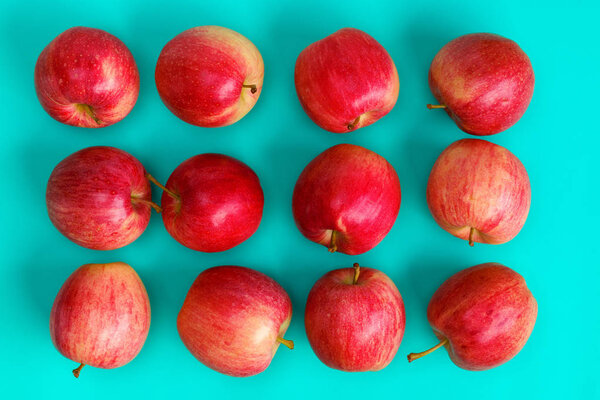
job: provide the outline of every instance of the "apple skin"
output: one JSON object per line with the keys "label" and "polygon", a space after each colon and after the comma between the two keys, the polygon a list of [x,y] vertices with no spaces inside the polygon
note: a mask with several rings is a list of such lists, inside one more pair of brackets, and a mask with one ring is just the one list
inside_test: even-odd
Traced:
{"label": "apple skin", "polygon": [[531,201],[531,192],[529,179],[526,171],[520,160],[508,150],[500,146],[481,139],[463,139],[453,143],[440,154],[431,171],[427,187],[427,202],[432,215],[438,224],[445,230],[457,237],[469,241],[472,246],[474,242],[493,244],[505,243],[515,237],[523,226],[527,218]]}
{"label": "apple skin", "polygon": [[305,327],[309,342],[316,355],[323,363],[332,368],[350,372],[375,371],[385,368],[392,360],[397,352],[403,337],[405,326],[405,312],[403,300],[397,288],[388,276],[376,269],[360,267],[360,274],[354,284],[355,268],[359,268],[357,263],[354,268],[346,268],[330,271],[317,281],[309,293],[305,313]]}
{"label": "apple skin", "polygon": [[292,304],[289,297],[283,288],[271,278],[257,271],[248,268],[236,266],[220,266],[207,269],[198,276],[189,291],[177,319],[177,326],[180,337],[187,348],[198,360],[210,368],[224,374],[237,377],[245,377],[255,375],[265,370],[269,365],[280,343],[277,339],[283,337],[290,323],[292,314]]}
{"label": "apple skin", "polygon": [[474,371],[490,369],[499,366],[516,356],[526,343],[534,327],[537,315],[537,302],[528,288],[523,277],[511,269],[498,263],[484,263],[458,272],[442,284],[434,294],[430,301],[427,312],[428,320],[439,340],[447,338],[449,342],[445,346],[452,361],[461,368]]}
{"label": "apple skin", "polygon": [[201,154],[190,158],[177,167],[168,179],[166,186],[177,198],[165,191],[162,196],[161,204],[163,208],[163,222],[170,235],[186,247],[203,252],[217,252],[227,250],[240,244],[253,235],[261,223],[264,201],[263,193],[258,176],[245,164],[229,156],[218,154]]}
{"label": "apple skin", "polygon": [[394,106],[397,100],[399,91],[399,80],[395,64],[385,49],[373,38],[365,32],[352,28],[344,28],[310,45],[301,52],[297,59],[295,69],[295,86],[300,103],[310,118],[323,129],[336,133],[344,133],[370,125],[388,113]]}
{"label": "apple skin", "polygon": [[[89,264],[79,267],[64,283],[55,299],[50,316],[50,332],[53,343],[60,353],[73,361],[94,367],[109,369],[120,367],[130,362],[139,353],[143,346],[149,331],[151,315],[149,299],[144,285],[132,267],[122,262],[103,264]],[[78,378],[80,368],[73,372]]]}
{"label": "apple skin", "polygon": [[75,27],[66,30],[49,43],[39,56],[35,68],[34,79],[36,92],[41,105],[52,118],[65,124],[81,127],[94,128],[106,127],[120,121],[131,111],[137,100],[140,85],[138,69],[130,51],[118,38],[102,30],[84,27]]}
{"label": "apple skin", "polygon": [[375,247],[391,229],[398,215],[401,199],[400,183],[394,168],[381,156],[365,148],[349,144],[339,144],[326,150],[309,163],[301,173],[294,188],[292,204],[293,214],[298,228],[303,235],[310,240],[328,247],[331,252],[337,251],[351,255],[361,254]]}
{"label": "apple skin", "polygon": [[[185,122],[202,127],[221,127],[235,123],[247,114],[252,109],[259,97],[262,89],[264,73],[264,64],[260,53],[251,41],[235,31],[220,26],[201,26],[184,31],[167,43],[160,53],[155,72],[155,80],[160,97],[170,111]],[[253,89],[242,85],[254,85]]]}
{"label": "apple skin", "polygon": [[429,72],[429,86],[437,101],[444,106],[447,113],[463,131],[475,135],[491,135],[506,130],[517,122],[525,112],[532,98],[535,80],[533,69],[529,58],[514,41],[495,34],[483,33],[475,33],[459,37],[446,44],[433,59]]}
{"label": "apple skin", "polygon": [[70,240],[84,247],[97,250],[111,250],[125,246],[137,239],[147,227],[151,212],[151,189],[144,167],[136,158],[122,150],[112,147],[98,146],[83,149],[72,154],[59,163],[52,172],[47,184],[46,199],[48,214],[55,227]]}

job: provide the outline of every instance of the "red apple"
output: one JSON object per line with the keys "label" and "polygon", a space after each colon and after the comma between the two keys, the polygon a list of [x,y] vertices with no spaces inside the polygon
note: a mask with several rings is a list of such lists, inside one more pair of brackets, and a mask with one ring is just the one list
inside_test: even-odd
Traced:
{"label": "red apple", "polygon": [[81,365],[72,372],[77,378],[84,365],[109,369],[120,367],[130,362],[139,353],[145,342],[150,327],[150,304],[145,287],[133,268],[122,262],[104,264],[89,264],[81,266],[68,278],[61,288],[54,302],[50,317],[50,332],[53,343],[61,354]]}
{"label": "red apple", "polygon": [[160,96],[167,108],[183,121],[202,127],[220,127],[235,123],[247,114],[259,98],[263,84],[264,66],[261,54],[251,41],[235,31],[220,26],[201,26],[184,31],[167,43],[160,53],[155,72],[156,85]]}
{"label": "red apple", "polygon": [[433,94],[440,104],[427,106],[431,108],[444,108],[461,130],[474,135],[491,135],[506,130],[517,122],[527,109],[533,94],[535,78],[531,63],[528,57],[514,41],[495,34],[478,33],[460,36],[447,44],[436,54],[429,71],[429,85]]}
{"label": "red apple", "polygon": [[198,251],[209,252],[224,251],[240,244],[254,234],[258,227],[262,217],[264,199],[258,176],[247,165],[231,157],[219,154],[201,154],[188,159],[178,166],[169,178],[162,196],[163,222],[170,235],[183,245]]}
{"label": "red apple", "polygon": [[137,159],[124,151],[113,147],[97,146],[83,149],[72,154],[59,163],[52,172],[48,181],[46,195],[47,210],[51,221],[60,232],[74,242],[84,247],[97,250],[110,250],[122,247],[136,240],[143,232],[148,224],[152,207],[158,208],[151,200],[151,188],[145,169]]}
{"label": "red apple", "polygon": [[198,276],[189,291],[177,319],[177,326],[181,339],[190,352],[201,362],[210,368],[227,375],[242,377],[258,374],[268,367],[280,343],[293,349],[293,342],[283,338],[292,317],[292,305],[289,297],[283,288],[275,281],[262,273],[248,268],[235,266],[221,266],[207,269]]}
{"label": "red apple", "polygon": [[355,263],[353,268],[337,269],[326,274],[315,283],[308,296],[305,313],[305,327],[309,342],[316,355],[323,363],[332,368],[350,372],[375,371],[383,369],[392,361],[401,343],[405,327],[405,311],[402,298],[397,288],[388,276],[376,269],[360,267]]}
{"label": "red apple", "polygon": [[487,141],[478,139],[463,139],[453,143],[441,153],[434,165],[430,175],[427,187],[427,200],[431,213],[438,224],[452,235],[468,241],[471,246],[476,242],[492,244],[499,244],[507,242],[516,236],[525,223],[531,203],[531,192],[529,180],[526,170],[518,158],[505,148]]}
{"label": "red apple", "polygon": [[109,126],[121,120],[130,112],[137,100],[140,85],[138,69],[130,51],[118,38],[102,30],[84,27],[75,27],[67,30],[55,38],[40,54],[35,67],[35,87],[38,98],[42,106],[52,118],[69,125],[92,128]]}
{"label": "red apple", "polygon": [[300,103],[310,118],[323,129],[337,133],[344,133],[370,125],[388,113],[394,106],[397,100],[399,89],[399,78],[393,61],[387,52],[376,40],[366,33],[354,28],[344,28],[310,45],[301,52],[296,62],[295,71],[295,85]]}
{"label": "red apple", "polygon": [[412,353],[408,355],[409,362],[428,354],[440,347],[444,346],[448,352],[451,359],[457,366],[469,370],[484,370],[496,367],[512,359],[523,348],[533,329],[537,315],[537,303],[521,275],[507,267],[497,263],[486,263],[465,269],[452,276],[440,286],[431,299],[427,311],[428,320],[441,343],[422,353]]}
{"label": "red apple", "polygon": [[294,189],[292,207],[296,224],[303,235],[312,241],[328,247],[331,252],[339,251],[346,254],[354,255],[363,253],[373,248],[383,239],[393,226],[399,212],[401,197],[400,183],[394,168],[381,156],[365,148],[349,144],[340,144],[327,149],[308,164],[300,175]]}

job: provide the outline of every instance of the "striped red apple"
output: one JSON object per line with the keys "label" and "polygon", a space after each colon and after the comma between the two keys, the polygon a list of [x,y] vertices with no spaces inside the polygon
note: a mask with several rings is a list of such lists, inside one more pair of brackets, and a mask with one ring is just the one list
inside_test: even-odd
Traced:
{"label": "striped red apple", "polygon": [[42,106],[52,118],[69,125],[92,128],[106,127],[120,121],[131,111],[137,100],[140,85],[138,69],[130,51],[118,38],[102,30],[85,27],[74,27],[65,31],[52,40],[40,54],[35,67],[34,79],[37,96]]}
{"label": "striped red apple", "polygon": [[72,373],[78,378],[81,370],[85,365],[100,368],[110,369],[120,367],[130,362],[139,353],[145,342],[150,327],[150,305],[146,289],[136,272],[127,264],[120,262],[103,264],[89,264],[79,267],[65,282],[56,296],[50,316],[50,332],[53,343],[60,353],[66,357],[80,364]]}

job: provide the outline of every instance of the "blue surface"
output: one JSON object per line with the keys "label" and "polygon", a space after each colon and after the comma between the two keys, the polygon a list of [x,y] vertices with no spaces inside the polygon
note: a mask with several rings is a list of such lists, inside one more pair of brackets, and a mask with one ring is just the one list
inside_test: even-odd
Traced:
{"label": "blue surface", "polygon": [[[375,2],[345,1],[343,6],[324,0],[285,5],[280,2],[190,1],[173,3],[149,1],[55,2],[2,2],[0,9],[1,148],[2,216],[2,261],[0,265],[0,342],[2,346],[0,377],[3,398],[105,399],[110,398],[171,398],[178,394],[199,398],[473,398],[591,398],[600,395],[597,364],[600,353],[595,334],[600,331],[600,270],[597,240],[599,182],[596,151],[600,144],[595,106],[599,89],[597,29],[598,3],[578,1],[524,5],[517,1],[489,2]],[[425,104],[433,100],[427,84],[427,69],[434,55],[446,42],[464,33],[490,31],[515,39],[530,57],[536,74],[535,92],[529,109],[515,127],[488,139],[510,149],[526,166],[532,185],[532,208],[523,230],[512,242],[499,246],[477,245],[473,248],[439,228],[430,216],[425,199],[426,179],[437,156],[451,142],[466,137],[443,112],[427,111]],[[265,194],[265,214],[258,232],[249,240],[226,253],[202,254],[183,247],[170,237],[155,213],[145,233],[132,245],[107,253],[80,248],[60,235],[47,218],[44,196],[47,178],[55,165],[72,152],[91,145],[113,145],[134,154],[157,179],[164,182],[180,162],[200,152],[222,152],[250,164],[260,177]],[[182,345],[176,330],[176,317],[192,280],[206,267],[233,263],[259,269],[279,281],[291,296],[295,312],[287,337],[296,341],[295,351],[280,348],[270,367],[257,377],[238,379],[220,375],[195,360]],[[304,239],[295,227],[291,212],[292,185],[305,165],[322,150],[340,142],[360,144],[386,157],[395,167],[402,183],[403,203],[395,227],[376,249],[356,257],[328,253],[326,249]],[[436,343],[425,316],[428,299],[443,280],[462,268],[488,261],[502,262],[523,274],[540,307],[533,335],[521,353],[512,361],[488,372],[466,372],[453,365],[443,350],[409,365],[404,355]],[[326,368],[312,353],[303,328],[304,302],[313,283],[329,269],[350,266],[354,261],[383,270],[397,283],[406,303],[407,327],[398,355],[386,369],[376,373],[348,374]],[[117,370],[84,369],[78,381],[70,373],[76,364],[58,354],[49,338],[48,319],[54,296],[70,273],[82,263],[125,261],[138,271],[148,290],[152,307],[152,324],[146,344],[135,361]],[[181,122],[164,107],[155,89],[153,72],[160,50],[169,39],[189,27],[211,24],[226,26],[246,35],[261,50],[266,66],[263,92],[255,108],[235,126],[204,130]],[[33,85],[33,69],[39,52],[58,34],[75,24],[101,28],[119,37],[131,49],[140,69],[141,87],[138,103],[126,119],[100,131],[65,126],[48,117],[37,101]],[[346,135],[331,134],[318,128],[302,111],[292,82],[295,59],[304,47],[346,25],[362,29],[376,38],[390,53],[398,69],[401,85],[398,103],[388,116],[371,126]]]}

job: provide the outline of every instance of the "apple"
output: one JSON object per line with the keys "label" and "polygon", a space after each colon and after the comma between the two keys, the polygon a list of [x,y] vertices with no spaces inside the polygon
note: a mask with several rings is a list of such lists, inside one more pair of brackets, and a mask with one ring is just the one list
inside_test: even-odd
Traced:
{"label": "apple", "polygon": [[394,168],[382,157],[374,152],[359,146],[348,144],[339,144],[324,151],[307,165],[297,180],[293,193],[292,206],[294,218],[301,233],[310,240],[328,247],[330,252],[338,251],[350,255],[361,254],[375,247],[391,229],[398,215],[401,199],[400,183]]}
{"label": "apple", "polygon": [[185,246],[198,251],[209,252],[225,251],[240,244],[254,234],[261,222],[264,202],[263,193],[258,176],[245,164],[229,156],[218,154],[201,154],[190,158],[179,165],[170,176],[164,189],[161,202],[163,222],[170,235]]}
{"label": "apple", "polygon": [[463,139],[453,143],[443,151],[436,161],[430,174],[427,186],[427,203],[436,222],[445,230],[457,237],[468,241],[471,246],[476,242],[492,244],[499,244],[507,242],[516,236],[525,223],[531,203],[531,191],[528,175],[520,160],[505,148],[482,139]]}
{"label": "apple", "polygon": [[305,313],[305,326],[308,339],[314,352],[323,363],[332,368],[350,372],[375,371],[385,368],[392,360],[397,352],[403,337],[405,326],[405,311],[402,298],[397,288],[389,277],[376,269],[361,267],[356,262],[353,268],[346,268],[330,271],[318,280],[309,293]]}
{"label": "apple", "polygon": [[368,126],[387,114],[394,106],[397,100],[399,91],[399,79],[394,62],[385,49],[373,38],[363,31],[352,28],[344,28],[310,45],[301,52],[297,59],[295,69],[295,85],[298,97],[303,108],[310,118],[320,127],[333,133],[344,133]]}
{"label": "apple", "polygon": [[186,297],[177,319],[177,326],[180,337],[187,348],[198,360],[213,370],[232,376],[243,377],[259,374],[268,367],[280,343],[293,349],[293,342],[283,338],[292,317],[292,305],[289,297],[283,288],[271,278],[257,271],[248,268],[236,266],[220,266],[206,269],[195,280]]}
{"label": "apple", "polygon": [[202,26],[189,29],[179,34],[166,44],[159,56],[155,72],[155,80],[160,97],[169,110],[185,122],[202,127],[221,127],[235,123],[247,114],[259,98],[262,88],[264,72],[264,64],[260,53],[251,41],[235,31],[219,26]]}
{"label": "apple", "polygon": [[85,27],[73,27],[63,32],[50,42],[40,54],[35,67],[34,79],[36,92],[41,105],[52,118],[67,125],[91,128],[97,128],[109,126],[121,120],[131,111],[137,100],[140,85],[138,69],[130,51],[118,38],[102,30]]}
{"label": "apple", "polygon": [[527,341],[534,327],[537,315],[537,303],[522,276],[506,266],[496,263],[484,263],[458,272],[443,283],[434,294],[430,301],[427,311],[427,317],[440,343],[432,348],[421,353],[412,353],[408,355],[409,362],[424,356],[441,347],[445,347],[452,361],[461,368],[476,371],[494,368],[508,361],[518,354]]}
{"label": "apple", "polygon": [[50,332],[52,341],[59,352],[66,357],[80,364],[73,372],[76,379],[84,365],[100,368],[110,369],[120,367],[134,359],[144,345],[149,329],[151,316],[149,299],[144,285],[132,267],[122,262],[103,264],[88,264],[80,267],[70,275],[59,291],[52,308],[50,318]]}
{"label": "apple", "polygon": [[477,33],[461,36],[447,43],[435,56],[429,69],[429,87],[440,105],[428,105],[428,108],[443,108],[462,130],[472,135],[492,135],[508,129],[520,119],[526,110],[532,98],[535,78],[530,60],[523,50],[513,41],[498,35],[486,33]]}
{"label": "apple", "polygon": [[110,250],[122,247],[136,240],[148,226],[152,206],[160,212],[159,207],[151,201],[151,190],[146,171],[140,162],[127,152],[113,147],[97,146],[80,150],[67,157],[54,168],[47,183],[46,198],[47,210],[51,221],[58,230],[69,239],[84,247],[97,250]]}

